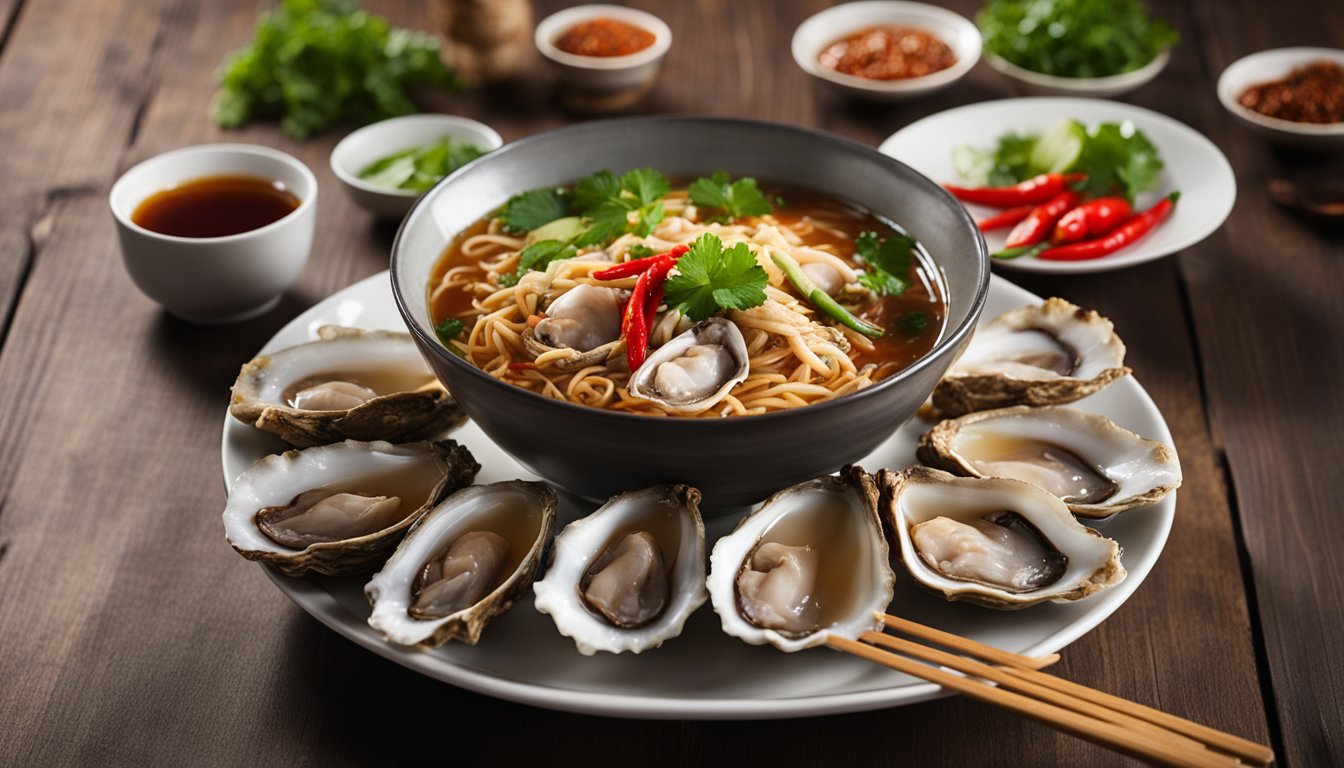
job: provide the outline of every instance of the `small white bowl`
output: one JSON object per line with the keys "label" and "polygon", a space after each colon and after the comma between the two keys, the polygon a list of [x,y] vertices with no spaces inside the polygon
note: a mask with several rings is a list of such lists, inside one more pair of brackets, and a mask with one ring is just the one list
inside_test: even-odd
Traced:
{"label": "small white bowl", "polygon": [[330,167],[353,201],[361,207],[383,217],[399,218],[405,215],[423,192],[382,186],[359,178],[360,171],[377,161],[402,150],[430,144],[448,136],[456,140],[468,142],[487,152],[499,148],[503,142],[499,134],[490,127],[471,119],[441,114],[417,114],[388,119],[365,126],[350,133],[337,144],[330,154]]}
{"label": "small white bowl", "polygon": [[1107,98],[1122,95],[1136,89],[1152,80],[1165,68],[1170,58],[1169,50],[1163,50],[1149,63],[1138,69],[1113,76],[1084,78],[1048,75],[1023,68],[995,54],[987,52],[984,58],[990,67],[1002,75],[1009,83],[1016,95],[1035,96],[1069,96]]}
{"label": "small white bowl", "polygon": [[[144,161],[124,173],[111,188],[108,201],[117,225],[124,264],[138,288],[172,314],[191,323],[222,324],[250,319],[271,309],[301,272],[310,252],[315,228],[318,187],[313,173],[302,162],[285,153],[262,146],[224,143],[194,146],[168,152]],[[279,220],[257,229],[224,237],[193,238],[164,235],[142,227],[131,220],[135,209],[151,195],[185,182],[217,175],[250,175],[279,181],[300,200],[300,206]]]}
{"label": "small white bowl", "polygon": [[[672,31],[660,18],[644,11],[613,5],[594,4],[571,7],[557,12],[543,19],[536,28],[534,39],[537,49],[547,61],[559,81],[561,102],[568,108],[585,112],[611,112],[625,110],[637,104],[651,89],[672,42]],[[556,47],[555,42],[573,26],[599,17],[612,19],[645,29],[654,35],[654,42],[648,47],[627,56],[600,57],[570,54]]]}
{"label": "small white bowl", "polygon": [[[791,46],[793,58],[799,67],[809,74],[852,95],[873,99],[894,101],[920,96],[946,87],[957,81],[973,68],[981,54],[982,38],[976,26],[969,20],[953,12],[925,3],[872,0],[838,5],[813,15],[800,24],[793,36]],[[920,77],[898,80],[874,80],[841,73],[820,64],[819,56],[827,46],[865,28],[892,25],[919,28],[940,39],[951,48],[957,60],[951,67]]]}
{"label": "small white bowl", "polygon": [[1294,47],[1267,50],[1245,56],[1229,65],[1220,76],[1217,85],[1217,95],[1224,108],[1253,130],[1279,143],[1300,148],[1323,150],[1344,150],[1344,123],[1318,124],[1296,122],[1267,116],[1242,106],[1237,99],[1248,87],[1285,78],[1294,68],[1326,59],[1344,67],[1344,50],[1308,47]]}

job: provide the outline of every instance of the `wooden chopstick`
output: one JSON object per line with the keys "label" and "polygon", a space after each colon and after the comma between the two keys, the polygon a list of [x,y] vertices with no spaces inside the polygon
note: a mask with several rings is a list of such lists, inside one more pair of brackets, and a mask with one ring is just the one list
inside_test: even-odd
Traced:
{"label": "wooden chopstick", "polygon": [[[831,647],[935,683],[981,701],[1000,706],[1047,725],[1146,761],[1183,766],[1236,766],[1243,760],[1262,766],[1272,764],[1274,755],[1268,747],[1040,672],[1038,668],[1059,659],[1057,654],[1036,658],[1010,653],[969,639],[886,614],[877,614],[886,626],[954,650],[956,654],[878,632],[865,633],[859,641],[832,635],[826,641]],[[972,656],[992,662],[995,666],[967,657]],[[963,673],[955,674],[939,667]]]}

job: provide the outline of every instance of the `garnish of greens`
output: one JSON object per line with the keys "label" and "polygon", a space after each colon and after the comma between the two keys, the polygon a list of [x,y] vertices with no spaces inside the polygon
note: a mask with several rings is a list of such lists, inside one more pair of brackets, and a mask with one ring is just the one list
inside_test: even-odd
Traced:
{"label": "garnish of greens", "polygon": [[959,147],[953,154],[953,162],[958,174],[971,184],[995,187],[1008,186],[1044,173],[1084,173],[1087,177],[1078,190],[1086,198],[1114,195],[1133,201],[1137,194],[1154,188],[1164,165],[1154,144],[1130,122],[1100,124],[1089,128],[1074,120],[1065,120],[1039,136],[1010,133],[1001,136],[993,149]]}
{"label": "garnish of greens", "polygon": [[856,255],[866,268],[858,279],[859,283],[877,295],[898,295],[905,292],[910,285],[907,279],[916,242],[913,238],[899,235],[880,240],[875,232],[865,231],[860,234],[856,241]]}
{"label": "garnish of greens", "polygon": [[1179,35],[1165,22],[1151,18],[1142,0],[990,0],[976,17],[983,36],[985,50],[1025,69],[1054,76],[1085,78],[1110,76],[1139,69],[1179,41]]}
{"label": "garnish of greens", "polygon": [[434,326],[436,334],[445,347],[451,352],[463,358],[463,353],[451,342],[459,338],[465,328],[463,322],[457,318],[449,317]]}
{"label": "garnish of greens", "polygon": [[415,86],[461,87],[459,79],[441,62],[438,39],[432,34],[391,27],[386,19],[361,11],[353,0],[283,0],[280,6],[260,17],[252,43],[228,56],[216,76],[220,84],[212,109],[214,119],[221,127],[236,128],[255,118],[279,118],[284,132],[301,139],[344,120],[365,123],[417,111],[406,90]]}
{"label": "garnish of greens", "polygon": [[669,307],[676,307],[684,315],[697,322],[704,320],[722,310],[744,310],[763,304],[766,299],[765,289],[768,282],[767,275],[745,243],[739,243],[726,250],[718,236],[707,233],[702,235],[690,246],[690,250],[675,263],[678,274],[668,277],[665,286],[665,301]]}
{"label": "garnish of greens", "polygon": [[446,136],[438,141],[428,145],[412,147],[381,158],[362,169],[357,176],[362,179],[376,185],[389,188],[423,191],[462,166],[483,155],[484,151],[469,142],[456,141]]}
{"label": "garnish of greens", "polygon": [[[655,169],[634,169],[618,177],[609,171],[601,171],[577,183],[572,191],[561,189],[538,189],[521,193],[508,200],[499,215],[505,229],[516,234],[527,233],[531,235],[562,219],[576,218],[576,225],[565,225],[565,236],[545,239],[529,238],[533,241],[523,250],[516,272],[502,276],[500,282],[506,286],[515,285],[528,270],[543,270],[553,261],[573,257],[579,249],[591,246],[604,247],[625,234],[647,237],[664,218],[662,199],[670,190],[669,180]],[[721,211],[725,217],[767,214],[772,210],[752,179],[746,178],[731,183],[725,173],[716,173],[713,177],[697,179],[691,186],[692,201],[699,205]],[[713,203],[695,201],[696,189],[704,196],[712,196]],[[649,255],[635,249],[643,246],[631,248],[632,256]]]}

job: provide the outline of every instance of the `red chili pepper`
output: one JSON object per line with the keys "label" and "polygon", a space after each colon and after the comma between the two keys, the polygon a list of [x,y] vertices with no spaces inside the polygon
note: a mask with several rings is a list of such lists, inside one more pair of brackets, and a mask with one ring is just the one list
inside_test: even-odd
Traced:
{"label": "red chili pepper", "polygon": [[671,266],[683,255],[689,251],[689,244],[679,244],[663,254],[628,261],[600,271],[593,273],[593,277],[600,280],[613,280],[643,273],[653,267],[665,263]]}
{"label": "red chili pepper", "polygon": [[669,260],[655,265],[639,274],[624,313],[622,333],[627,342],[627,358],[630,371],[635,371],[642,365],[647,354],[648,341],[658,306],[662,303],[666,279],[676,261]]}
{"label": "red chili pepper", "polygon": [[1025,205],[1005,210],[998,214],[985,218],[977,223],[978,228],[983,232],[987,232],[1014,226],[1023,220],[1034,210],[1035,206],[1031,205]]}
{"label": "red chili pepper", "polygon": [[1043,260],[1070,261],[1085,260],[1105,256],[1129,245],[1143,237],[1167,218],[1172,211],[1180,192],[1176,192],[1160,201],[1145,212],[1131,217],[1107,235],[1096,239],[1050,248],[1042,252],[1038,257]]}
{"label": "red chili pepper", "polygon": [[1079,195],[1072,190],[1067,189],[1045,203],[1033,209],[1029,215],[1010,232],[1005,242],[1005,248],[1011,249],[1034,245],[1047,239],[1057,222],[1079,203]]}
{"label": "red chili pepper", "polygon": [[1066,174],[1052,173],[1043,174],[1009,187],[964,188],[952,185],[944,185],[946,189],[959,199],[968,202],[1004,208],[1043,203],[1057,195],[1068,186],[1087,179],[1085,174]]}
{"label": "red chili pepper", "polygon": [[1132,215],[1132,207],[1126,199],[1117,197],[1107,197],[1092,200],[1082,204],[1065,214],[1059,221],[1051,238],[1051,242],[1056,245],[1080,241],[1089,238],[1095,238],[1108,233]]}
{"label": "red chili pepper", "polygon": [[507,366],[510,371],[514,371],[531,370],[537,368],[534,362],[510,362]]}

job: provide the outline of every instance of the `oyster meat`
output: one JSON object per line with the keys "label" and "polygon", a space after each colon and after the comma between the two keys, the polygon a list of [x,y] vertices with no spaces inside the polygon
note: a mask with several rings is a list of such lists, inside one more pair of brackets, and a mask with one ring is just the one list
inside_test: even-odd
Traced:
{"label": "oyster meat", "polygon": [[951,600],[963,600],[998,609],[1017,609],[1045,601],[1066,602],[1084,598],[1122,581],[1127,573],[1121,564],[1119,544],[1080,524],[1057,497],[1034,485],[1010,479],[962,478],[928,467],[914,467],[898,472],[882,469],[877,479],[882,495],[882,511],[900,549],[900,558],[916,583]]}
{"label": "oyster meat", "polygon": [[621,358],[625,345],[621,337],[621,291],[607,287],[580,284],[571,288],[546,307],[544,317],[533,327],[523,333],[524,346],[535,356],[537,365],[552,365],[565,372]]}
{"label": "oyster meat", "polygon": [[328,575],[372,570],[419,517],[450,493],[470,484],[480,467],[467,449],[451,441],[394,445],[386,442],[346,442],[271,455],[257,462],[236,479],[223,515],[227,540],[243,557],[272,564],[288,576],[300,576],[310,571]]}
{"label": "oyster meat", "polygon": [[475,645],[487,624],[510,609],[516,599],[531,586],[553,532],[557,505],[556,491],[544,483],[510,481],[465,488],[445,499],[423,516],[413,527],[381,569],[364,588],[373,609],[367,623],[388,640],[402,645],[434,648],[452,639]]}
{"label": "oyster meat", "polygon": [[1060,497],[1075,515],[1098,519],[1129,509],[1153,504],[1180,486],[1182,477],[1178,459],[1170,447],[1127,431],[1100,415],[1065,407],[1032,408],[1023,406],[978,412],[941,422],[922,436],[916,453],[924,464],[968,477],[1002,477],[1030,482]]}
{"label": "oyster meat", "polygon": [[679,635],[687,618],[708,598],[705,586],[705,531],[698,511],[699,491],[684,485],[659,486],[615,496],[595,512],[568,525],[556,539],[552,560],[544,578],[533,584],[536,610],[550,615],[560,633],[572,638],[581,654],[592,655],[597,651],[638,653]]}
{"label": "oyster meat", "polygon": [[244,365],[232,389],[230,413],[240,421],[274,433],[294,446],[309,447],[349,439],[400,442],[432,438],[465,421],[465,414],[437,382],[408,334],[326,326],[318,330],[319,339],[255,358]]}
{"label": "oyster meat", "polygon": [[695,413],[709,409],[722,400],[734,386],[746,379],[750,369],[747,346],[741,332],[733,322],[723,318],[714,317],[703,321],[652,352],[641,367],[630,377],[628,392],[632,397],[653,402],[669,411],[680,413]]}
{"label": "oyster meat", "polygon": [[1062,299],[1052,298],[1037,306],[1026,306],[1009,311],[979,328],[962,356],[951,367],[932,393],[932,414],[937,418],[957,417],[975,411],[1021,404],[1038,406],[1068,403],[1096,392],[1131,371],[1123,365],[1125,347],[1108,320],[1092,310],[1084,310]]}
{"label": "oyster meat", "polygon": [[731,534],[720,539],[713,549],[707,587],[724,632],[756,645],[769,643],[788,653],[824,643],[829,632],[852,639],[879,626],[876,614],[885,610],[893,595],[894,575],[888,563],[888,550],[877,511],[878,494],[872,478],[858,467],[845,467],[838,476],[823,477],[780,491],[742,521]]}

